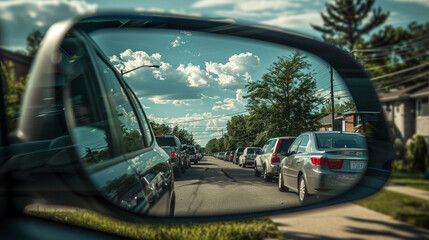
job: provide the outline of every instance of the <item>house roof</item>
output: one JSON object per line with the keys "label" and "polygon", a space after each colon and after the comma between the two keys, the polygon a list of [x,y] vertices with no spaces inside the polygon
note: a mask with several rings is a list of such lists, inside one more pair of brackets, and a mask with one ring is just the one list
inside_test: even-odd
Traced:
{"label": "house roof", "polygon": [[429,96],[429,82],[424,82],[415,85],[398,90],[394,90],[387,92],[378,92],[378,95],[381,102],[389,102],[399,100],[403,100],[413,98],[421,98],[419,97]]}
{"label": "house roof", "polygon": [[33,59],[32,57],[27,56],[17,53],[12,52],[8,50],[1,48],[0,49],[0,60],[4,60],[3,59],[7,60],[11,60],[14,62],[18,62],[26,65],[30,65]]}

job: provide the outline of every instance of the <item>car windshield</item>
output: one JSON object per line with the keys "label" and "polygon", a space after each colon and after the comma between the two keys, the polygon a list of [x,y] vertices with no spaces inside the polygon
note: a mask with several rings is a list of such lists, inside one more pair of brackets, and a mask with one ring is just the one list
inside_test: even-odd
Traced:
{"label": "car windshield", "polygon": [[339,148],[367,148],[366,144],[365,139],[363,136],[356,134],[352,134],[332,133],[328,133],[326,134],[316,134],[316,137],[318,145],[320,149]]}
{"label": "car windshield", "polygon": [[156,137],[156,140],[159,146],[176,146],[176,144],[174,140],[174,138],[162,137]]}

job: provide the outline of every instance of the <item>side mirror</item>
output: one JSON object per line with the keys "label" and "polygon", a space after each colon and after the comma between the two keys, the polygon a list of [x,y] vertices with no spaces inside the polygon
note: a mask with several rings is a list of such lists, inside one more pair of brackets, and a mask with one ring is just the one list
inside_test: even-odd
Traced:
{"label": "side mirror", "polygon": [[[125,14],[121,13],[86,17],[77,21],[60,22],[49,30],[35,62],[25,97],[18,137],[24,142],[36,145],[51,138],[49,134],[42,134],[45,119],[52,118],[64,132],[72,132],[74,149],[44,159],[46,149],[42,149],[37,162],[47,175],[41,176],[30,167],[23,169],[28,172],[11,180],[11,188],[16,187],[15,183],[24,183],[31,187],[28,197],[20,202],[20,207],[37,202],[42,198],[45,203],[89,208],[110,216],[141,221],[140,215],[152,217],[178,217],[177,221],[213,220],[263,216],[333,205],[362,198],[379,190],[388,179],[393,151],[381,106],[371,82],[364,70],[349,54],[333,46],[285,30],[251,25],[244,25],[227,21],[158,14]],[[242,168],[229,169],[216,166],[213,162],[225,163],[214,158],[203,164],[195,160],[195,170],[184,173],[184,167],[173,161],[173,153],[168,154],[150,141],[155,137],[150,130],[140,129],[149,116],[164,123],[183,125],[193,133],[208,132],[208,137],[195,138],[201,146],[208,145],[211,139],[222,139],[221,143],[245,141],[250,137],[257,147],[275,134],[291,136],[314,130],[320,125],[319,112],[330,95],[330,90],[326,90],[326,73],[332,69],[334,73],[335,91],[340,97],[339,104],[349,105],[350,113],[369,122],[375,128],[366,132],[367,149],[362,149],[361,166],[368,167],[356,173],[354,184],[341,188],[305,206],[301,206],[295,193],[274,192],[271,203],[259,202],[253,191],[238,192],[232,179],[247,178],[254,173]],[[107,159],[88,167],[79,160],[79,153],[95,153],[75,145],[86,140],[77,138],[89,129],[78,128],[71,120],[67,105],[82,102],[92,97],[92,104],[101,104],[96,117],[109,116],[103,123],[106,129],[116,128],[96,136],[100,148],[106,143],[111,146],[109,154],[99,153]],[[299,110],[307,124],[293,124],[293,128],[279,131],[291,118],[287,117],[292,106],[284,106],[282,96],[290,99],[298,95],[309,96],[302,105],[309,108]],[[208,131],[218,124],[232,121],[232,117],[249,121],[255,134],[229,136],[225,141],[224,129]],[[111,86],[106,83],[118,78],[118,88],[128,86],[140,102],[131,102],[129,108],[124,108],[126,101],[110,94]],[[25,163],[32,156],[19,157],[19,161],[7,165],[2,174],[7,174],[21,168],[18,163]],[[49,190],[49,183],[58,183],[60,190],[68,194],[66,199]],[[252,178],[252,186],[263,191],[268,186],[259,178]],[[259,90],[269,83],[276,92],[264,95]],[[80,97],[76,96],[84,86],[91,87],[90,94]],[[76,87],[68,90],[69,85],[83,77],[82,88]],[[246,204],[238,206],[229,204],[229,200],[246,199]],[[141,137],[143,143],[133,151],[126,151]],[[273,118],[274,113],[282,115],[267,125],[263,118]],[[261,112],[249,109],[263,110],[270,101],[276,101],[268,111]],[[195,203],[179,196],[196,194]],[[197,193],[187,191],[192,184],[200,186]],[[314,186],[308,184],[310,194],[318,194]],[[131,131],[122,127],[128,123],[138,130]],[[68,158],[67,164],[57,164],[56,160],[63,159]],[[232,105],[241,107],[241,111],[230,111]],[[277,199],[288,199],[288,206]],[[306,89],[311,89],[305,94],[298,94]],[[67,49],[60,50],[66,43]],[[122,134],[127,141],[121,141]],[[254,175],[259,175],[256,167]],[[208,201],[212,205],[204,207]],[[159,221],[163,218],[150,218]],[[35,126],[36,119],[40,126]]]}

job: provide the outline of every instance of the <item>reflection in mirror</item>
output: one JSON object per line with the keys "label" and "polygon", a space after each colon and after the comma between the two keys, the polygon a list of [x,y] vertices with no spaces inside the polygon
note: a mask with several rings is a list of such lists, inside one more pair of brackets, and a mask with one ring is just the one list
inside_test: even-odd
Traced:
{"label": "reflection in mirror", "polygon": [[[96,190],[119,207],[135,213],[154,216],[205,216],[257,212],[295,207],[322,201],[337,196],[353,187],[362,177],[368,165],[367,141],[378,131],[372,123],[378,121],[376,114],[358,111],[341,76],[322,59],[299,49],[258,40],[199,32],[150,28],[105,28],[84,33],[79,30],[80,25],[68,33],[61,44],[54,78],[46,77],[36,78],[28,91],[31,99],[24,108],[21,129],[29,141],[34,141],[34,147],[43,147],[50,157],[40,154],[41,163],[62,163],[59,159],[82,166]],[[27,158],[22,157],[15,163],[25,162]]]}
{"label": "reflection in mirror", "polygon": [[[156,135],[176,135],[183,145],[195,145],[196,153],[177,151],[185,156],[184,166],[193,165],[174,176],[176,200],[175,216],[195,216],[255,212],[294,207],[321,201],[341,194],[354,186],[361,178],[366,169],[368,158],[364,133],[370,115],[358,112],[341,76],[323,60],[308,53],[290,47],[241,38],[221,36],[198,32],[171,30],[135,29],[106,29],[91,32],[90,36],[110,60],[110,64],[120,72],[140,101]],[[200,159],[196,165],[189,159],[195,157]]]}

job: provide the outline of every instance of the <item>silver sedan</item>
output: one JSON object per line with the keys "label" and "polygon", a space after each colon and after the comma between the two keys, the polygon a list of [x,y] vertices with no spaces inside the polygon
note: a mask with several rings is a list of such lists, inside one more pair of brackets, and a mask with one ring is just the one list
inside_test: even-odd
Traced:
{"label": "silver sedan", "polygon": [[353,187],[362,177],[366,169],[368,161],[368,157],[366,141],[364,136],[356,133],[338,132],[307,132],[302,134],[294,141],[289,149],[286,157],[282,159],[280,164],[279,185],[279,191],[285,191],[290,190],[298,193],[300,203],[303,204],[307,202],[309,194],[335,196]]}

